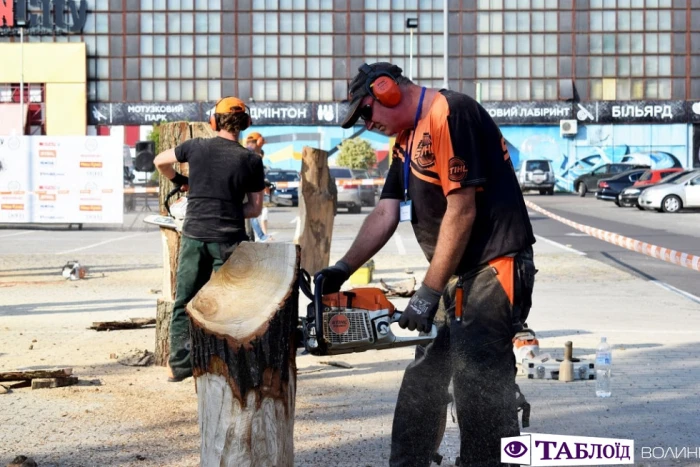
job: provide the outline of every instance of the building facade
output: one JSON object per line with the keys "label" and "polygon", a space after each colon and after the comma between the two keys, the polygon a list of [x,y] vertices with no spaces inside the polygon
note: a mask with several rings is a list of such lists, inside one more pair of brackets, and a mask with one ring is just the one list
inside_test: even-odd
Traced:
{"label": "building facade", "polygon": [[[0,103],[16,103],[19,90],[15,59],[21,46],[18,24],[27,21],[23,44],[34,47],[71,43],[84,43],[88,132],[123,134],[129,146],[143,137],[153,123],[164,120],[205,119],[215,100],[233,94],[249,101],[258,124],[281,140],[305,141],[285,136],[285,128],[312,127],[303,133],[327,150],[353,133],[334,128],[343,112],[348,82],[362,62],[389,61],[399,64],[419,84],[442,88],[446,68],[449,87],[478,97],[502,126],[521,127],[535,134],[558,135],[559,143],[571,145],[577,138],[588,135],[587,125],[681,125],[684,130],[683,153],[676,156],[682,165],[698,164],[697,127],[700,108],[692,104],[700,98],[700,0],[448,0],[447,42],[445,41],[442,0],[0,0],[0,58],[12,51],[12,66],[0,66]],[[24,88],[27,103],[32,92],[44,120],[53,116],[41,79],[48,72],[46,64],[34,59],[24,61],[24,74],[36,78]],[[413,60],[409,64],[410,38],[406,19],[419,19],[413,39]],[[579,132],[562,137],[560,121],[577,121]],[[388,138],[365,134],[382,152],[387,150]],[[43,121],[33,131],[49,131],[62,125]],[[71,70],[51,61],[54,74]],[[291,151],[280,146],[295,164],[296,145]],[[679,126],[667,133],[676,139]]]}

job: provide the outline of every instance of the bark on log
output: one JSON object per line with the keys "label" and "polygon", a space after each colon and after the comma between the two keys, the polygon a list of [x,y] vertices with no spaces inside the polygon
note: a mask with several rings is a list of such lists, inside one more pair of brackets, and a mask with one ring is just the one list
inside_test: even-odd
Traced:
{"label": "bark on log", "polygon": [[302,154],[301,183],[300,187],[302,195],[299,200],[299,222],[301,226],[299,242],[301,249],[301,267],[312,275],[329,265],[330,250],[337,200],[337,189],[328,169],[328,154],[324,151],[304,146]]}
{"label": "bark on log", "polygon": [[156,338],[154,354],[155,365],[162,366],[167,366],[169,358],[169,327],[173,309],[174,301],[172,300],[160,298],[157,302],[156,331]]}
{"label": "bark on log", "polygon": [[298,295],[299,247],[288,243],[243,243],[237,246],[228,260],[186,307],[192,322],[193,373],[196,382],[201,443],[200,466],[206,467],[223,465],[261,467],[293,467],[293,435],[296,383],[296,352],[295,333],[298,317]]}
{"label": "bark on log", "polygon": [[[176,274],[178,265],[180,241],[180,233],[168,228],[160,227],[163,250],[163,269],[162,292],[165,301],[171,302],[163,305],[159,299],[157,311],[156,328],[155,361],[156,365],[166,366],[169,358],[169,327],[176,287]],[[159,125],[160,137],[160,151],[171,149],[189,139],[199,137],[205,138],[214,137],[215,133],[207,123],[197,122],[172,122]],[[174,186],[167,178],[160,176],[159,181],[159,203],[161,215],[167,215],[164,203],[166,196]],[[185,175],[189,175],[189,168],[187,163],[181,164],[177,163],[173,165],[177,171]],[[170,199],[171,205],[182,195],[177,194]]]}

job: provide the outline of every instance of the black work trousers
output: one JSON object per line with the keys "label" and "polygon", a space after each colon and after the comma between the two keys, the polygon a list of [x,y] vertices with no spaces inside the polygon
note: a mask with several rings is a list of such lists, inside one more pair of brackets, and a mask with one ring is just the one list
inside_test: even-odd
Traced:
{"label": "black work trousers", "polygon": [[390,467],[428,467],[439,442],[440,430],[450,398],[448,391],[449,382],[453,380],[454,398],[460,432],[460,454],[461,466],[500,466],[500,438],[520,435],[517,413],[515,376],[516,372],[512,340],[515,333],[521,330],[530,309],[535,270],[531,247],[513,257],[503,257],[463,274],[462,321],[455,321],[455,293],[458,277],[454,277],[447,283],[435,322],[438,327],[438,334],[435,340],[427,346],[417,348],[416,359],[406,368],[398,398],[393,422]]}

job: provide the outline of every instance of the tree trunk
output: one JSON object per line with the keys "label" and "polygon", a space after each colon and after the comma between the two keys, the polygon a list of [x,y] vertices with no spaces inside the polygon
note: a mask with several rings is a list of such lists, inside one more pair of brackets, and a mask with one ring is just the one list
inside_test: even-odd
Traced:
{"label": "tree trunk", "polygon": [[155,360],[155,365],[163,366],[167,366],[169,359],[169,327],[173,309],[174,300],[160,298],[157,302],[156,331],[156,338],[154,354]]}
{"label": "tree trunk", "polygon": [[216,466],[293,467],[293,435],[296,383],[296,352],[295,333],[298,317],[298,295],[299,247],[286,243],[244,243],[237,246],[228,260],[186,307],[192,323],[193,373],[196,381],[201,442],[200,466],[205,467]]}
{"label": "tree trunk", "polygon": [[312,275],[329,265],[330,249],[337,199],[337,189],[328,169],[328,154],[324,151],[304,146],[302,154],[301,183],[300,187],[301,195],[299,199],[299,216],[300,234],[299,243],[301,247],[301,267]]}
{"label": "tree trunk", "polygon": [[[162,287],[163,299],[158,300],[156,332],[155,355],[156,365],[166,366],[169,358],[169,326],[174,302],[176,287],[176,273],[178,264],[180,240],[180,233],[168,228],[160,227],[163,249],[163,274]],[[197,137],[209,138],[216,135],[209,125],[201,122],[172,122],[159,125],[160,135],[160,151],[174,148],[186,140]],[[159,179],[159,203],[161,215],[167,215],[164,202],[167,195],[174,187],[171,181],[161,175]],[[189,175],[189,168],[187,163],[175,163],[174,168],[184,175]],[[177,193],[170,199],[171,205],[182,195]]]}

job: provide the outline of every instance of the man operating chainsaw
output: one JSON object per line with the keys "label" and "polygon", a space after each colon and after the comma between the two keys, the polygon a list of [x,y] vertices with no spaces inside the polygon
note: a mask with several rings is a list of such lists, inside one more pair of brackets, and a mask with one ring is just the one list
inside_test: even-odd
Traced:
{"label": "man operating chainsaw", "polygon": [[[239,133],[249,127],[252,123],[244,102],[234,97],[227,97],[217,102],[210,124],[217,133],[215,138],[195,138],[186,141],[175,148],[159,153],[154,162],[159,171],[184,191],[188,191],[188,205],[182,230],[176,285],[176,296],[170,326],[169,381],[176,382],[191,376],[189,321],[184,307],[208,281],[213,271],[217,270],[230,256],[235,245],[249,239],[245,232],[244,219],[258,217],[262,209],[264,178],[262,159],[238,142]],[[175,171],[172,164],[176,162],[189,163],[189,178]]]}
{"label": "man operating chainsaw", "polygon": [[404,328],[428,332],[434,323],[439,327],[436,339],[424,348],[418,347],[415,360],[407,367],[398,397],[393,423],[390,466],[429,466],[438,440],[441,421],[449,401],[448,386],[452,378],[460,432],[460,464],[472,466],[500,465],[500,438],[519,435],[515,390],[515,364],[512,342],[515,332],[520,330],[530,309],[535,270],[532,256],[533,232],[503,135],[486,110],[470,97],[457,92],[419,87],[403,76],[400,68],[389,63],[363,64],[350,85],[350,108],[341,126],[350,129],[361,117],[366,128],[396,137],[392,162],[378,205],[367,218],[351,248],[337,264],[319,272],[325,277],[323,293],[337,292],[350,275],[375,254],[391,238],[399,222],[409,222],[430,265],[420,288],[411,298],[398,323]]}

